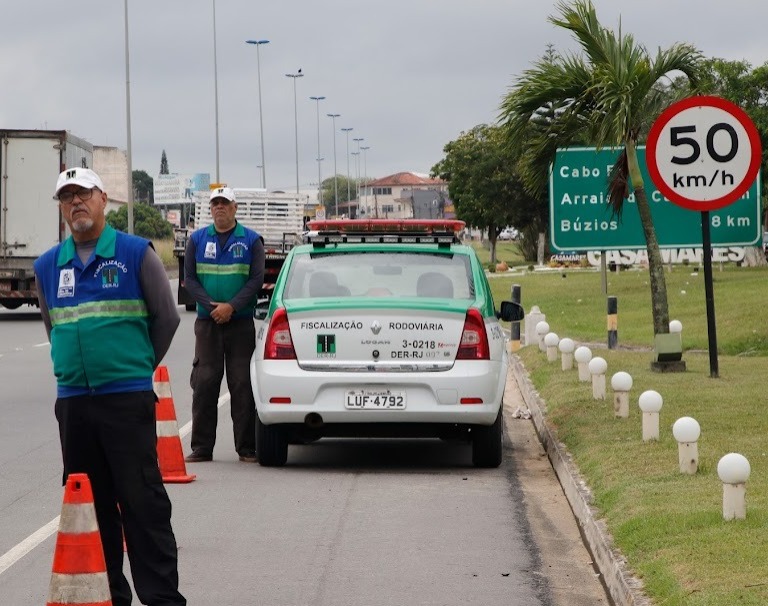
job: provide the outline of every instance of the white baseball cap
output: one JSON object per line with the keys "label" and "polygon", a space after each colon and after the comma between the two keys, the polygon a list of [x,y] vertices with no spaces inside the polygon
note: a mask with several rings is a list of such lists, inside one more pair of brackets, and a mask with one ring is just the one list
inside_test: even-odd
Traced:
{"label": "white baseball cap", "polygon": [[58,178],[54,198],[58,198],[60,191],[65,187],[69,185],[77,185],[88,189],[97,188],[103,192],[104,186],[99,176],[91,169],[79,167],[75,167],[61,172]]}
{"label": "white baseball cap", "polygon": [[232,202],[236,202],[235,197],[234,190],[229,187],[220,187],[212,190],[210,196],[210,200],[217,198],[224,198]]}

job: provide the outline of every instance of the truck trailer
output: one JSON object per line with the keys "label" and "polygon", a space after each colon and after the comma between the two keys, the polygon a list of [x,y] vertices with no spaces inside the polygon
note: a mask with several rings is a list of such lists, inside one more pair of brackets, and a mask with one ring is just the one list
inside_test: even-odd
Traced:
{"label": "truck trailer", "polygon": [[0,130],[0,305],[13,310],[24,304],[37,306],[37,293],[34,276],[33,263],[37,257],[66,237],[66,228],[57,203],[52,197],[60,171],[74,167],[92,167],[93,145],[62,130]]}

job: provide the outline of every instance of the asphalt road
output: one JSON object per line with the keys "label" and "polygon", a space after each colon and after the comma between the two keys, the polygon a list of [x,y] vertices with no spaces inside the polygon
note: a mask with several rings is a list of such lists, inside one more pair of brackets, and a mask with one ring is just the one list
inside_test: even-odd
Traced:
{"label": "asphalt road", "polygon": [[[191,605],[209,606],[284,605],[288,606],[413,605],[595,606],[609,603],[566,500],[529,421],[511,418],[520,400],[515,383],[510,379],[506,401],[507,445],[503,465],[495,470],[474,470],[469,446],[432,440],[324,440],[308,446],[292,446],[287,467],[276,470],[239,462],[233,449],[228,400],[223,398],[214,463],[187,464],[187,472],[198,474],[195,482],[183,485],[166,485],[174,506],[173,523],[179,546],[181,588]],[[35,606],[45,603],[62,497],[60,452],[53,408],[55,390],[46,336],[36,310],[0,311],[0,605]],[[193,350],[192,314],[182,311],[182,324],[166,359],[185,453],[189,451],[190,390],[187,378]]]}

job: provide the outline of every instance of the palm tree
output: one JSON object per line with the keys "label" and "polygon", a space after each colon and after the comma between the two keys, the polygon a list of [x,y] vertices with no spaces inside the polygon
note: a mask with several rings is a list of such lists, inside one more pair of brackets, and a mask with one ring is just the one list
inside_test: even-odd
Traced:
{"label": "palm tree", "polygon": [[544,191],[548,177],[547,170],[531,170],[532,167],[548,166],[554,159],[556,149],[590,142],[598,148],[621,148],[621,153],[609,176],[608,191],[612,212],[619,218],[631,183],[645,236],[648,252],[654,334],[668,333],[669,313],[663,264],[636,152],[641,133],[646,132],[670,98],[661,81],[672,71],[682,72],[694,88],[697,84],[703,58],[698,50],[691,45],[679,43],[666,50],[659,49],[654,57],[630,35],[607,29],[599,23],[591,0],[577,0],[572,4],[558,2],[559,17],[549,17],[550,22],[571,31],[581,47],[582,55],[559,56],[550,53],[528,70],[505,97],[501,106],[501,115],[512,141],[524,149],[523,158],[529,168],[521,167],[521,173],[532,192]]}

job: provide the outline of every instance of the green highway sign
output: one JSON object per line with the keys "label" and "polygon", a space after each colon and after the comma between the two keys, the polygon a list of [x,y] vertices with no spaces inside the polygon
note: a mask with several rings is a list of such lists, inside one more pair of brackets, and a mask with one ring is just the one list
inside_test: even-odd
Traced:
{"label": "green highway sign", "polygon": [[[609,172],[619,155],[619,150],[587,148],[558,149],[550,176],[550,242],[553,252],[587,251],[646,248],[646,242],[633,192],[625,202],[621,218],[612,216],[607,194],[607,183]],[[647,196],[659,245],[663,248],[693,248],[702,246],[701,213],[685,209],[672,203],[656,188],[647,171],[644,146],[637,149]],[[726,207],[710,212],[712,246],[717,247],[748,246],[761,242],[762,235],[760,179],[759,175],[743,196]]]}

